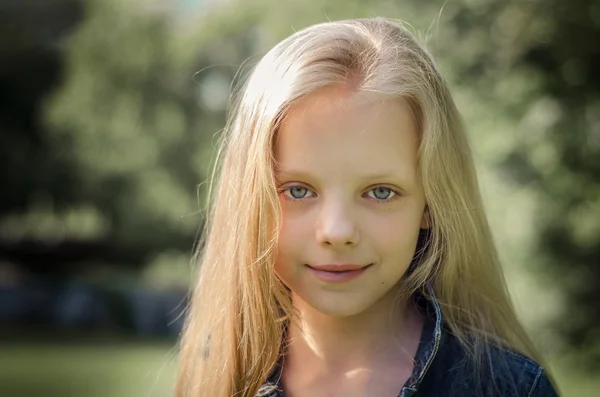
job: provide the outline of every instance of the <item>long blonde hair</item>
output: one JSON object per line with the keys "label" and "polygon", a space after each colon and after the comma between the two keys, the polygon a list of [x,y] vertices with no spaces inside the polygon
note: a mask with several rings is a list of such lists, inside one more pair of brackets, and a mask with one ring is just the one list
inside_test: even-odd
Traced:
{"label": "long blonde hair", "polygon": [[278,44],[261,59],[236,99],[223,136],[212,181],[210,210],[199,252],[199,271],[180,344],[180,369],[175,393],[177,397],[225,396],[255,396],[282,354],[285,328],[291,314],[290,294],[274,273],[279,220],[279,205],[273,173],[273,143],[278,127],[297,101],[321,87],[347,83],[350,76],[359,76],[358,90],[381,97],[404,99],[412,106],[420,132],[419,168],[431,222],[426,249],[413,272],[403,280],[404,288],[414,292],[427,284],[432,286],[449,328],[473,358],[482,357],[489,342],[511,348],[539,362],[540,358],[515,315],[483,207],[470,149],[462,121],[447,86],[429,55],[400,23],[382,18],[372,18],[323,23],[301,30]]}

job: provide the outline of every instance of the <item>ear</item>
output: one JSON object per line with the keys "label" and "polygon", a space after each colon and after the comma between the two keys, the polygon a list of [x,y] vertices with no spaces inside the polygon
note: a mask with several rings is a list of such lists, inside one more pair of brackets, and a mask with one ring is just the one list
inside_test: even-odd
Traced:
{"label": "ear", "polygon": [[431,226],[430,213],[427,205],[426,205],[424,210],[420,226],[421,229],[429,229]]}

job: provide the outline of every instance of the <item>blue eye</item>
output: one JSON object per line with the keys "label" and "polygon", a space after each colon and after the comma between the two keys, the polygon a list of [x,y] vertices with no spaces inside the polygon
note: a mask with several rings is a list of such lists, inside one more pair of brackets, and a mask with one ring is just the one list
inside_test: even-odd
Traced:
{"label": "blue eye", "polygon": [[392,199],[393,197],[397,195],[392,189],[385,187],[378,187],[373,189],[368,192],[368,196],[377,200],[384,201],[388,201]]}
{"label": "blue eye", "polygon": [[290,194],[295,198],[298,199],[304,198],[306,194],[308,191],[309,190],[305,188],[300,186],[296,186],[289,189]]}
{"label": "blue eye", "polygon": [[281,190],[283,191],[280,191],[286,195],[288,199],[295,200],[299,200],[308,198],[310,196],[310,192],[308,188],[301,186],[292,186],[291,187]]}

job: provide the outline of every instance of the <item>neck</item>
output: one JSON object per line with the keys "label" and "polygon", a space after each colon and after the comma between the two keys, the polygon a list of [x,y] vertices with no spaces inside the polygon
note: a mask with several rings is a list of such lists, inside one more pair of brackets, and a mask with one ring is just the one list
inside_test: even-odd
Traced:
{"label": "neck", "polygon": [[395,302],[395,293],[391,292],[367,310],[356,315],[344,317],[335,317],[318,312],[294,294],[292,298],[297,315],[290,325],[288,332],[288,345],[285,361],[286,371],[301,371],[307,375],[307,371],[317,376],[343,376],[357,370],[366,368],[373,370],[382,367],[411,365],[420,337],[422,321],[413,305],[406,302],[402,303]]}

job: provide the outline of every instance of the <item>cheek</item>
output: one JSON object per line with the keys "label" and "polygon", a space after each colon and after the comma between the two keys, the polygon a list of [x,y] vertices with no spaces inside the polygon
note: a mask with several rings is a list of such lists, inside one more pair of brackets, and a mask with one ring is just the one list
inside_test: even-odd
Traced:
{"label": "cheek", "polygon": [[314,240],[315,224],[315,219],[311,211],[292,208],[284,208],[281,212],[279,230],[279,242],[278,244],[284,252],[284,253],[294,249],[294,247],[304,246],[309,242]]}
{"label": "cheek", "polygon": [[418,237],[420,221],[417,217],[408,215],[405,213],[398,213],[394,214],[389,214],[376,218],[370,225],[370,233],[372,243],[376,245],[383,255],[391,255],[396,256],[400,254],[404,256],[412,256]]}
{"label": "cheek", "polygon": [[294,264],[302,261],[302,254],[306,252],[306,246],[310,239],[311,232],[310,221],[307,217],[295,217],[292,215],[282,213],[277,246],[277,258],[275,264],[275,271],[281,278],[290,273]]}

